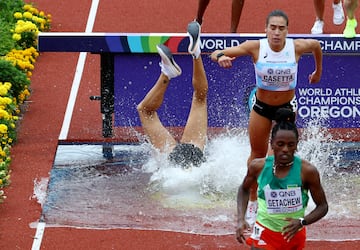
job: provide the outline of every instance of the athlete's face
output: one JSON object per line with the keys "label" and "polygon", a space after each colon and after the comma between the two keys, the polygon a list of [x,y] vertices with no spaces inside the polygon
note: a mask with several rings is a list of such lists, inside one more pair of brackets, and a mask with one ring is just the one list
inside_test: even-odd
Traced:
{"label": "athlete's face", "polygon": [[271,142],[271,146],[273,150],[275,159],[276,162],[280,164],[286,164],[292,161],[295,153],[297,149],[298,141],[294,132],[295,131],[287,130],[278,130]]}
{"label": "athlete's face", "polygon": [[270,45],[273,50],[278,51],[282,49],[285,45],[285,40],[288,32],[288,28],[286,22],[286,21],[283,17],[279,16],[272,16],[274,17],[270,17],[269,21],[265,29],[266,34]]}

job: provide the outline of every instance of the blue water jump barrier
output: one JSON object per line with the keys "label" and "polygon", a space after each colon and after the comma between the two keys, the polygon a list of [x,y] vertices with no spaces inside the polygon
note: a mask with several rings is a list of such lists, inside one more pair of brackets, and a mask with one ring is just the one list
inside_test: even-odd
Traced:
{"label": "blue water jump barrier", "polygon": [[[140,125],[136,107],[157,79],[160,69],[158,64],[160,60],[156,50],[156,44],[163,43],[168,46],[174,54],[175,59],[183,71],[182,75],[172,80],[165,97],[164,104],[158,112],[165,126],[174,127],[183,127],[186,121],[192,95],[191,83],[192,77],[192,60],[187,51],[189,41],[186,33],[67,33],[58,32],[54,33],[40,33],[38,39],[38,51],[43,52],[89,52],[100,55],[100,71],[101,91],[100,96],[92,96],[91,99],[100,100],[103,120],[102,129],[103,138],[109,138],[113,136],[113,127],[135,127]],[[320,41],[323,52],[323,73],[321,81],[316,84],[309,84],[308,77],[314,70],[314,61],[312,55],[303,55],[299,62],[298,86],[296,92],[298,107],[298,117],[297,122],[299,127],[306,127],[309,121],[320,119],[322,126],[331,129],[338,129],[355,130],[359,128],[360,122],[360,36],[353,39],[346,39],[339,35],[324,35],[314,36],[303,34],[289,34],[293,38],[314,38]],[[230,69],[223,69],[209,59],[208,54],[215,50],[237,45],[246,40],[263,38],[266,34],[202,34],[201,41],[202,56],[209,83],[209,128],[237,127],[247,127],[249,113],[252,97],[255,91],[255,80],[253,63],[249,57],[241,57],[234,61],[234,66]]]}

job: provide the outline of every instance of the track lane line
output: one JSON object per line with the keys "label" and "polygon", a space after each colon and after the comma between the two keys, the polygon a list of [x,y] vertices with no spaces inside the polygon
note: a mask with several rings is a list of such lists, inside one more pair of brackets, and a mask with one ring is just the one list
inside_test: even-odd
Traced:
{"label": "track lane line", "polygon": [[[71,90],[69,97],[67,106],[60,134],[58,139],[63,140],[67,139],[68,134],[71,121],[75,104],[76,99],[78,92],[82,76],[87,55],[87,52],[80,52],[78,62],[76,68]],[[100,0],[93,0],[89,14],[87,24],[85,31],[87,34],[92,32],[95,21],[97,10]]]}

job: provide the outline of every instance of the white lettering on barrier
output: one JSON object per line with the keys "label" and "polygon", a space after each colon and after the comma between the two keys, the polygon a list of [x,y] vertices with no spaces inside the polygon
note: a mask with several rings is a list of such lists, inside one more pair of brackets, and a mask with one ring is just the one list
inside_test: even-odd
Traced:
{"label": "white lettering on barrier", "polygon": [[303,118],[360,118],[360,112],[359,108],[360,102],[360,88],[339,88],[335,89],[327,88],[299,88],[299,97],[297,98],[299,106],[298,111],[298,115]]}
{"label": "white lettering on barrier", "polygon": [[331,96],[332,94],[332,89],[328,88],[299,88],[299,92],[300,96]]}
{"label": "white lettering on barrier", "polygon": [[326,40],[319,40],[322,50],[327,51],[359,51],[360,49],[360,41],[342,40],[336,41],[330,40],[332,41]]}
{"label": "white lettering on barrier", "polygon": [[302,106],[298,108],[297,112],[300,117],[305,118],[330,118],[338,118],[342,117],[343,118],[353,118],[360,117],[360,111],[358,107],[352,106]]}
{"label": "white lettering on barrier", "polygon": [[330,96],[331,97],[313,96],[302,96],[297,98],[299,104],[302,105],[360,105],[360,97],[343,97],[345,96],[340,97]]}
{"label": "white lettering on barrier", "polygon": [[360,88],[336,88],[333,95],[333,89],[329,88],[299,88],[299,94],[301,95],[312,96],[316,95],[317,96],[332,96],[330,95],[339,96],[360,96]]}
{"label": "white lettering on barrier", "polygon": [[202,39],[204,40],[200,40],[200,45],[201,49],[214,50],[221,49],[225,49],[229,47],[237,46],[241,43],[240,42],[239,40],[232,40],[228,41],[225,39]]}

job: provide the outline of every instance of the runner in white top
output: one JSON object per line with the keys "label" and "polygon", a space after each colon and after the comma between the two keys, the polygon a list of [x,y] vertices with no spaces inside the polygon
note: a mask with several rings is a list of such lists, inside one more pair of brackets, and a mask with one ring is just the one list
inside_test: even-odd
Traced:
{"label": "runner in white top", "polygon": [[[295,78],[288,89],[283,90],[279,88],[272,89],[268,86],[259,83],[259,87],[256,92],[256,102],[250,114],[248,129],[251,147],[251,153],[248,159],[248,165],[253,159],[267,156],[268,149],[269,137],[275,112],[281,107],[293,108],[291,101],[295,96],[296,76],[294,75]],[[286,39],[288,32],[288,17],[282,10],[274,10],[267,16],[265,29],[266,37],[269,48],[275,59],[277,59],[275,55],[282,52],[288,43]],[[260,55],[260,40],[248,40],[237,46],[230,47],[223,50],[216,50],[211,55],[212,60],[218,62],[219,66],[225,68],[231,68],[233,60],[240,56],[251,56],[255,65],[261,62],[262,58],[270,55]],[[322,70],[322,52],[319,41],[312,39],[293,39],[295,60],[296,65],[303,53],[313,53],[315,64],[315,70],[309,76],[309,83],[316,83],[320,81]],[[257,185],[255,184],[251,190],[250,201],[256,201],[256,193]],[[273,64],[276,65],[280,60],[274,60]],[[256,212],[256,205],[252,211]],[[291,66],[292,71],[295,66]],[[296,70],[292,73],[296,74]],[[273,82],[272,85],[277,84]]]}

